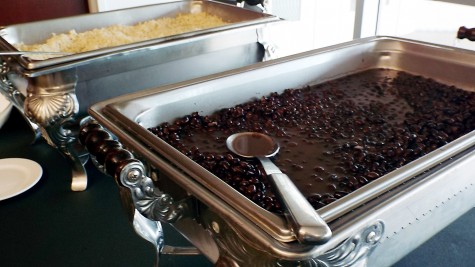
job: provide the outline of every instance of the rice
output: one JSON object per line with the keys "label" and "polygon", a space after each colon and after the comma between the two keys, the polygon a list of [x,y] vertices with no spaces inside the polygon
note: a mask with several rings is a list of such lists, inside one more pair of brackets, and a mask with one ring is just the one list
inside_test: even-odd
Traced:
{"label": "rice", "polygon": [[52,52],[80,53],[98,49],[128,44],[178,34],[220,26],[227,24],[219,17],[202,12],[194,13],[180,14],[174,17],[166,17],[139,23],[135,25],[115,25],[107,27],[95,29],[84,32],[78,33],[74,30],[65,33],[57,34],[53,33],[52,36],[43,43],[28,45],[21,43],[15,44],[16,48],[21,51]]}

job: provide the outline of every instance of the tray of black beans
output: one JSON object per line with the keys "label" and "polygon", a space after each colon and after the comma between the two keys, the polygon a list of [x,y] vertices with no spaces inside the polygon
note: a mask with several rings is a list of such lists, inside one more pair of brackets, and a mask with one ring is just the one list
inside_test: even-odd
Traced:
{"label": "tray of black beans", "polygon": [[233,133],[247,131],[263,132],[278,140],[282,149],[273,161],[288,175],[316,209],[320,208],[334,201],[396,169],[439,148],[465,134],[475,130],[475,93],[444,84],[428,78],[392,69],[372,69],[334,80],[301,88],[290,88],[280,93],[275,93],[207,115],[201,115],[196,111],[170,123],[166,122],[147,129],[156,135],[266,210],[281,213],[281,207],[272,190],[258,161],[240,158],[230,153],[225,146],[225,139]]}

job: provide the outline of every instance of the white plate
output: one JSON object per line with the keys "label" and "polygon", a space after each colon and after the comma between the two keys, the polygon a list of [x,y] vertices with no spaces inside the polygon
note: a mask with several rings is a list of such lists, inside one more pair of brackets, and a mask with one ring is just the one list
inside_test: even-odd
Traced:
{"label": "white plate", "polygon": [[0,200],[10,198],[24,192],[29,189],[33,186],[38,182],[42,175],[43,171],[40,165],[34,161],[26,159],[20,158],[8,158],[4,159],[0,159]]}

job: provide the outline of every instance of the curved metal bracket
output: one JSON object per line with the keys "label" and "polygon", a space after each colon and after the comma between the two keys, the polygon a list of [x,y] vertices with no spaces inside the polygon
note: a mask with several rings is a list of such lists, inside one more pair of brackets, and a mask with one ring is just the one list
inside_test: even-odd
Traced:
{"label": "curved metal bracket", "polygon": [[366,266],[366,262],[369,256],[379,243],[384,233],[384,223],[378,220],[371,225],[363,229],[346,240],[334,249],[330,250],[323,255],[313,260],[316,266],[322,267],[337,266]]}

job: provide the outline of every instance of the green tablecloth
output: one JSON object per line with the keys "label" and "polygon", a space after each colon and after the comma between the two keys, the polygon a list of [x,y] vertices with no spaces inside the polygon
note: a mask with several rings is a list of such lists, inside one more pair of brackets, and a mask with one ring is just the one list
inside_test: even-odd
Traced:
{"label": "green tablecloth", "polygon": [[[89,179],[88,190],[81,192],[70,191],[71,173],[67,160],[57,151],[41,140],[32,144],[33,134],[28,125],[19,112],[14,110],[6,124],[0,130],[0,159],[17,157],[30,159],[39,163],[43,169],[43,175],[39,182],[29,190],[19,195],[0,202],[0,266],[153,266],[155,259],[155,248],[136,234],[121,205],[116,184],[112,178],[101,173],[90,163],[86,165]],[[211,266],[202,256],[162,256],[160,266],[190,266],[190,262],[194,266]],[[167,244],[175,242],[179,237],[176,232],[170,234]]]}

